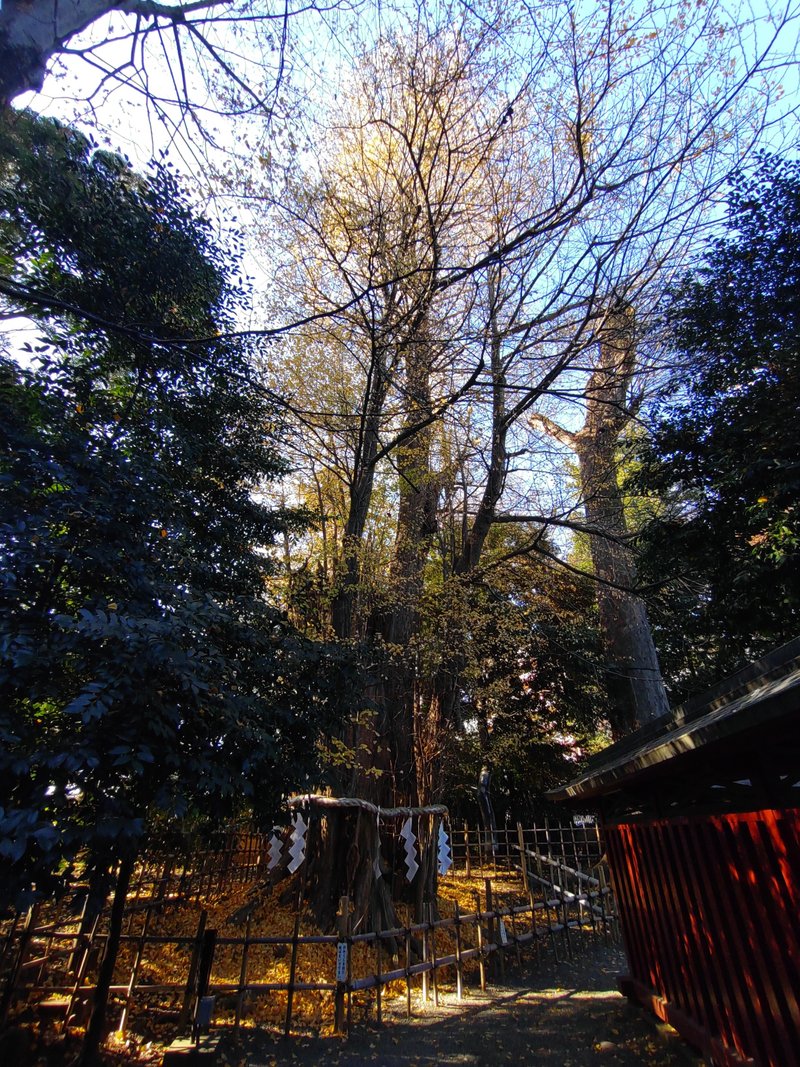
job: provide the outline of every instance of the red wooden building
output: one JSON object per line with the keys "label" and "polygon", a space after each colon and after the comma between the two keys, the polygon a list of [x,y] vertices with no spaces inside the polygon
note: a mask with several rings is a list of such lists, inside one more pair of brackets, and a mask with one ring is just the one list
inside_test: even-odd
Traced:
{"label": "red wooden building", "polygon": [[800,1067],[800,640],[796,640],[705,694],[597,755],[580,777],[550,794],[553,799],[600,812],[631,973],[620,979],[620,988],[667,1020],[715,1064]]}

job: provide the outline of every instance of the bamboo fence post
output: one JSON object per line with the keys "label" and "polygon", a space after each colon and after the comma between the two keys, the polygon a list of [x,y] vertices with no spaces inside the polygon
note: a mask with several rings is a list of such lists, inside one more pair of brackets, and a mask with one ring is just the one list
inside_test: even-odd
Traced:
{"label": "bamboo fence post", "polygon": [[381,928],[381,922],[379,916],[376,923],[376,1021],[380,1026],[382,1022],[382,947],[380,934]]}
{"label": "bamboo fence post", "polygon": [[208,913],[204,909],[200,916],[194,942],[182,1007],[179,1019],[179,1029],[183,1029],[188,1022],[191,1014],[191,1005],[195,988],[200,958],[207,921]]}
{"label": "bamboo fence post", "polygon": [[586,821],[584,818],[583,825],[583,846],[587,870],[592,868],[592,859],[589,844],[588,831]]}
{"label": "bamboo fence post", "polygon": [[476,918],[476,933],[479,967],[480,986],[482,991],[486,992],[486,971],[483,940],[483,933],[481,925],[481,908],[480,895],[476,892],[477,917]]}
{"label": "bamboo fence post", "polygon": [[406,963],[405,968],[406,990],[407,998],[407,1017],[412,1017],[412,996],[410,966],[411,966],[411,932],[410,927],[405,927],[405,959]]}
{"label": "bamboo fence post", "polygon": [[22,912],[17,911],[14,916],[12,923],[4,939],[2,951],[0,953],[0,969],[2,969],[6,957],[10,952],[11,946],[18,927],[22,918]]}
{"label": "bamboo fence post", "polygon": [[531,916],[531,931],[536,953],[536,960],[538,965],[541,958],[541,948],[538,930],[536,923],[536,908],[534,896],[530,883],[528,886],[528,897]]}
{"label": "bamboo fence post", "polygon": [[537,868],[539,872],[539,884],[543,899],[543,905],[548,935],[554,954],[556,962],[561,962],[560,960],[551,913],[551,904],[552,892],[548,883],[543,876],[543,867],[538,851],[536,855],[537,863]]}
{"label": "bamboo fence post", "polygon": [[192,1033],[193,1038],[199,1043],[200,1029],[210,1026],[213,1006],[209,1007],[209,1012],[207,1018],[203,1009],[207,1006],[204,1001],[213,1002],[213,998],[208,998],[208,991],[213,965],[217,936],[217,929],[208,929],[204,932],[198,971],[198,977]]}
{"label": "bamboo fence post", "polygon": [[[495,921],[494,906],[491,878],[485,878],[484,881],[486,901],[487,923],[487,930],[488,940],[487,949],[491,954],[492,948],[497,942],[497,929]],[[495,979],[497,976],[497,964],[493,958],[490,968],[490,972]]]}
{"label": "bamboo fence post", "polygon": [[352,930],[351,926],[352,922],[351,915],[348,914],[346,943],[347,947],[347,970],[346,974],[347,988],[347,1033],[349,1034],[352,1028],[352,940],[351,936]]}
{"label": "bamboo fence post", "polygon": [[462,950],[460,909],[457,899],[454,906],[456,949],[456,980],[457,1000],[461,1001],[463,998],[463,973]]}
{"label": "bamboo fence post", "polygon": [[168,856],[165,861],[158,888],[157,899],[158,904],[162,906],[168,891],[169,880],[171,876],[173,861],[173,856]]}
{"label": "bamboo fence post", "polygon": [[334,1031],[338,1034],[345,1034],[347,979],[349,975],[349,959],[343,973],[339,962],[345,957],[349,957],[349,946],[348,941],[350,921],[350,900],[348,896],[341,896],[336,921],[338,937],[336,987],[334,998]]}
{"label": "bamboo fence post", "polygon": [[66,968],[66,973],[71,974],[77,964],[79,951],[82,941],[82,937],[88,925],[87,914],[89,899],[89,895],[87,891],[81,911],[78,930],[73,947],[68,960]]}
{"label": "bamboo fence post", "polygon": [[143,920],[141,933],[139,939],[123,1008],[117,1031],[124,1032],[129,1013],[141,962],[144,952],[152,912],[151,907],[147,907]]}
{"label": "bamboo fence post", "polygon": [[527,894],[529,887],[528,882],[527,859],[525,848],[524,835],[524,831],[521,822],[517,822],[517,832],[520,862],[520,869],[523,887]]}
{"label": "bamboo fence post", "polygon": [[517,965],[520,969],[522,965],[522,955],[520,943],[517,932],[516,919],[516,915],[512,908],[510,916],[512,931],[512,937],[517,961]]}
{"label": "bamboo fence post", "polygon": [[427,906],[428,910],[428,919],[430,926],[430,957],[432,968],[432,977],[434,1004],[435,1008],[439,1006],[438,979],[437,963],[436,940],[436,930],[434,922],[434,909],[433,904],[429,902]]}
{"label": "bamboo fence post", "polygon": [[[559,887],[561,900],[561,911],[563,926],[563,933],[567,949],[568,959],[573,959],[571,936],[569,922],[567,878],[567,872],[559,865],[556,869],[559,873],[560,878],[564,885]],[[557,884],[553,881],[554,889]]]}
{"label": "bamboo fence post", "polygon": [[429,960],[429,941],[427,925],[428,906],[426,902],[422,904],[422,920],[423,924],[422,935],[422,960],[423,966],[421,975],[422,995],[423,1004],[427,1006],[429,995],[429,981],[427,965]]}
{"label": "bamboo fence post", "polygon": [[245,990],[247,974],[249,947],[252,919],[252,912],[247,918],[243,948],[242,953],[242,961],[240,971],[239,985],[235,1018],[235,1032],[238,1038],[241,1024],[241,1018],[243,1013],[245,997]]}
{"label": "bamboo fence post", "polygon": [[[592,931],[592,937],[594,942],[596,942],[598,933],[597,926],[597,917],[595,913],[595,901],[598,895],[592,889],[592,884],[586,880],[586,888],[585,893],[588,903],[588,907],[589,919]],[[579,892],[583,893],[579,885]],[[577,881],[581,882],[580,877]]]}
{"label": "bamboo fence post", "polygon": [[291,946],[289,981],[287,991],[287,1000],[284,1031],[284,1036],[288,1038],[291,1031],[291,1026],[296,970],[300,923],[301,919],[301,906],[298,900],[293,930]]}
{"label": "bamboo fence post", "polygon": [[[138,872],[138,876],[128,895],[128,902],[134,904],[138,903],[141,895],[141,891],[147,868],[147,858],[145,855],[142,859]],[[130,934],[134,918],[134,911],[131,911],[128,922],[126,934]]]}
{"label": "bamboo fence post", "polygon": [[100,913],[96,913],[88,935],[83,935],[82,951],[74,973],[74,981],[67,1006],[62,1028],[62,1033],[66,1033],[74,1008],[75,1002],[87,969],[93,943],[100,920]]}
{"label": "bamboo fence post", "polygon": [[598,869],[599,883],[600,881],[599,894],[603,929],[604,933],[604,943],[608,945],[609,931],[609,920],[606,913],[605,901],[607,896],[605,870],[602,863]]}
{"label": "bamboo fence post", "polygon": [[20,934],[20,942],[15,960],[10,970],[0,1005],[0,1026],[5,1023],[13,999],[16,982],[22,966],[35,925],[35,921],[39,910],[38,905],[33,905],[29,910],[24,924]]}

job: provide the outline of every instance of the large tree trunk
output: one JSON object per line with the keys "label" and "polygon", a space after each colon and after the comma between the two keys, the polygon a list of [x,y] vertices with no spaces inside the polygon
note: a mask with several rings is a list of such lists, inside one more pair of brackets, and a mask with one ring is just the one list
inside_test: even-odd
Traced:
{"label": "large tree trunk", "polygon": [[425,785],[434,769],[427,764],[433,757],[420,742],[420,729],[430,715],[425,689],[425,679],[421,677],[414,646],[420,630],[425,568],[436,525],[437,486],[431,470],[431,428],[425,424],[431,413],[429,350],[421,328],[420,336],[405,352],[406,430],[422,425],[397,448],[395,460],[399,481],[398,523],[390,584],[392,599],[389,609],[376,623],[392,650],[384,688],[386,714],[391,733],[390,740],[395,762],[395,787],[398,791],[397,804],[433,803],[435,796]]}
{"label": "large tree trunk", "polygon": [[599,580],[596,593],[600,623],[607,663],[607,687],[614,711],[612,729],[615,736],[619,737],[669,711],[656,651],[644,603],[633,591],[637,580],[631,552],[624,542],[626,531],[622,498],[618,485],[614,443],[607,440],[607,435],[601,433],[595,438],[588,435],[582,439],[578,454],[580,475],[588,524],[608,535],[590,535],[590,548],[595,576]]}
{"label": "large tree trunk", "polygon": [[635,593],[636,571],[631,551],[627,544],[628,531],[618,477],[618,452],[620,435],[630,419],[627,396],[635,364],[634,318],[630,307],[620,307],[609,314],[600,348],[598,364],[589,381],[586,392],[586,416],[583,428],[573,438],[579,465],[581,489],[588,526],[601,532],[590,536],[590,548],[597,585],[598,610],[607,659],[607,687],[614,707],[612,728],[618,737],[668,712],[669,708],[645,606]]}
{"label": "large tree trunk", "polygon": [[375,463],[379,448],[381,419],[387,391],[387,380],[381,352],[376,350],[373,354],[372,373],[356,450],[353,475],[350,487],[349,513],[344,533],[342,549],[343,572],[339,577],[339,585],[332,603],[332,625],[335,635],[342,639],[355,637],[357,627],[357,600],[361,570],[361,548],[374,486]]}
{"label": "large tree trunk", "polygon": [[6,0],[0,8],[0,106],[8,104],[16,96],[26,91],[41,89],[48,60],[57,52],[68,39],[81,31],[102,15],[118,7],[107,0]]}

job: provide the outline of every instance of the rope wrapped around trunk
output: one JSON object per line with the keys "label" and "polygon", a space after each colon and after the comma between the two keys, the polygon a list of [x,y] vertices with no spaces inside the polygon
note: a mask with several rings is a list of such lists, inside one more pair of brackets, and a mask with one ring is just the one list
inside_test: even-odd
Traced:
{"label": "rope wrapped around trunk", "polygon": [[448,815],[448,808],[443,805],[432,805],[420,807],[404,807],[384,808],[362,799],[356,798],[338,798],[321,795],[307,794],[290,798],[287,803],[290,808],[311,806],[319,808],[340,809],[360,809],[371,813],[382,818],[397,818],[418,815]]}

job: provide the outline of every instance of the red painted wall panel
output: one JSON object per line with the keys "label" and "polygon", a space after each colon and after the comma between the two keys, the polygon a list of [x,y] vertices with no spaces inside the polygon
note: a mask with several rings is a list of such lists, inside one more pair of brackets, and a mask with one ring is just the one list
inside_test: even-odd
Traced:
{"label": "red painted wall panel", "polygon": [[751,1061],[764,1067],[800,1067],[800,809],[669,819],[605,826],[605,835],[633,980],[668,1003],[712,1044],[724,1050],[730,1062]]}

